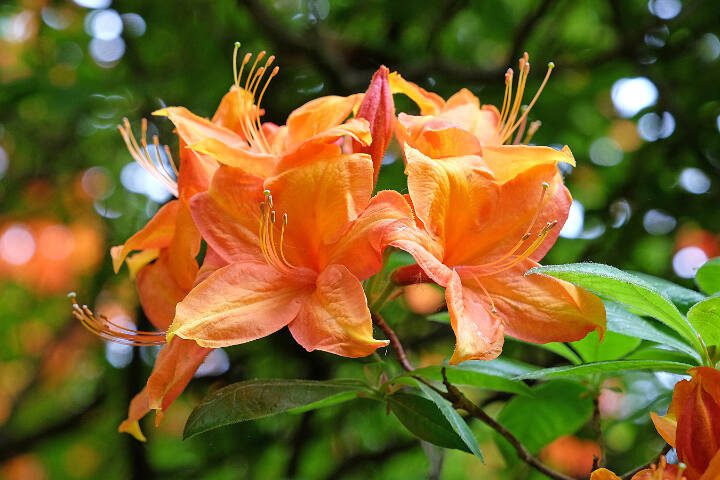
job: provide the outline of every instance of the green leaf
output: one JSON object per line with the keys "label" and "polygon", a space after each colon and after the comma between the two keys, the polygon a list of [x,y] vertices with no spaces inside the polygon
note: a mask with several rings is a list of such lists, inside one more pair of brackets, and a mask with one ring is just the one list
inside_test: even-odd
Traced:
{"label": "green leaf", "polygon": [[586,363],[620,359],[635,350],[640,344],[642,340],[638,338],[623,335],[610,331],[606,332],[602,341],[600,340],[597,332],[593,331],[581,340],[572,343],[572,345]]}
{"label": "green leaf", "polygon": [[414,435],[423,440],[442,447],[460,450],[470,453],[469,448],[456,432],[434,402],[422,396],[401,392],[386,397],[391,411],[406,428]]}
{"label": "green leaf", "polygon": [[681,286],[667,280],[643,273],[633,271],[629,273],[645,281],[651,285],[657,290],[661,292],[676,305],[681,312],[685,313],[696,303],[706,298],[704,295],[698,292]]}
{"label": "green leaf", "polygon": [[607,316],[607,330],[611,331],[661,344],[692,356],[696,361],[701,362],[702,360],[700,356],[689,344],[675,336],[673,331],[663,324],[653,320],[646,319],[630,312],[617,303],[606,301],[605,304]]}
{"label": "green leaf", "polygon": [[[515,397],[508,402],[496,419],[509,430],[534,454],[538,453],[541,448],[561,436],[574,433],[582,427],[592,416],[593,402],[585,387],[579,384],[567,381],[555,381],[541,384],[533,389],[534,397]],[[510,448],[503,438],[499,443],[505,446],[502,451],[507,452]],[[507,458],[514,458],[514,454],[506,454]]]}
{"label": "green leaf", "polygon": [[616,360],[614,361],[604,361],[580,365],[562,366],[543,369],[523,375],[518,378],[525,379],[541,379],[564,378],[581,377],[593,374],[611,374],[631,370],[644,370],[661,371],[677,373],[684,373],[694,365],[679,362],[652,360]]}
{"label": "green leaf", "polygon": [[462,440],[469,450],[472,453],[484,462],[484,458],[474,435],[465,421],[448,401],[433,389],[418,380],[418,385],[423,392],[432,400],[455,431]]}
{"label": "green leaf", "polygon": [[291,411],[300,411],[327,406],[352,399],[361,391],[365,390],[364,386],[358,382],[337,380],[328,382],[304,380],[269,379],[240,382],[225,387],[209,395],[192,412],[185,426],[183,437],[187,438],[226,425],[265,417]]}
{"label": "green leaf", "polygon": [[720,257],[711,259],[701,266],[696,272],[695,281],[701,290],[707,294],[710,295],[720,292]]}
{"label": "green leaf", "polygon": [[720,345],[720,297],[711,297],[693,306],[688,313],[688,319],[699,333],[701,337],[707,346],[715,346]]}
{"label": "green leaf", "polygon": [[579,364],[583,363],[581,358],[569,347],[565,343],[557,342],[553,342],[542,344],[527,342],[507,336],[506,341],[516,342],[519,343],[551,352],[569,361],[574,364]]}
{"label": "green leaf", "polygon": [[[464,385],[498,391],[527,395],[532,394],[530,389],[523,381],[516,379],[518,375],[532,371],[532,369],[504,360],[494,360],[492,361],[469,361],[454,365],[445,367],[448,380],[455,385]],[[418,375],[433,380],[442,380],[442,366],[432,366],[416,369],[411,375]]]}
{"label": "green leaf", "polygon": [[636,276],[632,275],[610,266],[592,263],[579,263],[573,264],[536,267],[530,270],[528,274],[544,274],[568,281],[586,289],[596,294],[624,305],[632,310],[648,316],[656,318],[670,327],[687,340],[699,353],[703,353],[703,348],[693,327],[670,300],[648,282]]}

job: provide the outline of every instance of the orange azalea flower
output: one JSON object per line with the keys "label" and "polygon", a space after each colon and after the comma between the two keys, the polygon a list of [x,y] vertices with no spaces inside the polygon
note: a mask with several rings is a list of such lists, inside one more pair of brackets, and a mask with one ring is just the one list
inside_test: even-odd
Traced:
{"label": "orange azalea flower", "polygon": [[720,478],[720,371],[709,367],[695,367],[688,372],[693,376],[690,380],[682,380],[676,384],[672,400],[667,414],[663,418],[652,412],[651,416],[657,430],[668,443],[676,449],[679,460],[688,466],[685,474],[689,480]]}
{"label": "orange azalea flower", "polygon": [[215,175],[209,192],[198,195],[191,201],[193,217],[209,246],[229,265],[219,269],[195,287],[177,307],[176,316],[167,334],[193,340],[204,347],[218,347],[244,343],[271,334],[287,325],[298,343],[309,351],[317,349],[349,357],[365,356],[388,342],[373,339],[370,314],[360,281],[380,271],[384,238],[391,227],[410,218],[409,208],[402,196],[392,191],[384,191],[372,198],[373,166],[370,157],[364,154],[338,155],[306,158],[301,165],[265,180],[224,164]]}
{"label": "orange azalea flower", "polygon": [[597,297],[566,282],[543,276],[524,276],[549,250],[568,214],[571,198],[556,167],[557,162],[575,163],[568,148],[558,151],[552,148],[501,144],[524,128],[528,109],[518,118],[522,94],[529,69],[527,58],[523,56],[517,96],[512,100],[511,81],[500,113],[493,107],[480,108],[478,100],[465,89],[446,101],[395,75],[389,79],[394,91],[405,93],[419,105],[424,116],[412,118],[401,114],[398,134],[405,143],[409,195],[418,220],[418,228],[399,231],[392,241],[393,245],[411,253],[419,264],[398,271],[395,277],[399,283],[410,283],[427,278],[446,288],[446,299],[457,343],[451,362],[456,363],[472,359],[493,359],[501,353],[505,333],[535,343],[578,340],[593,330],[604,331],[605,319],[604,305]]}
{"label": "orange azalea flower", "polygon": [[[648,468],[642,470],[633,475],[631,480],[689,480],[684,474],[684,467],[676,465],[667,464],[665,457],[662,455],[657,465],[653,464]],[[590,480],[621,480],[621,478],[611,471],[604,468],[602,468],[594,471],[591,475]],[[717,477],[703,477],[703,480],[711,480]]]}
{"label": "orange azalea flower", "polygon": [[[321,155],[334,156],[342,150],[337,141],[348,136],[360,145],[370,145],[371,139],[369,117],[379,135],[383,127],[378,119],[386,118],[376,112],[386,112],[386,108],[374,105],[382,95],[368,94],[368,101],[361,105],[363,95],[359,94],[346,97],[328,96],[312,100],[291,113],[285,126],[279,126],[269,122],[260,122],[264,112],[260,104],[271,79],[278,74],[278,67],[271,67],[276,57],[270,56],[265,60],[266,53],[262,51],[252,61],[252,54],[246,54],[235,74],[235,83],[223,100],[212,122],[200,117],[181,107],[171,107],[160,110],[154,114],[167,116],[176,126],[180,135],[193,150],[210,156],[223,164],[241,169],[248,173],[262,178],[266,178],[293,166],[305,157]],[[369,91],[382,90],[382,76],[374,80]],[[345,119],[359,108],[366,118]],[[217,122],[228,117],[233,118],[231,122]],[[382,148],[381,141],[373,150]],[[235,54],[237,59],[237,44]]]}

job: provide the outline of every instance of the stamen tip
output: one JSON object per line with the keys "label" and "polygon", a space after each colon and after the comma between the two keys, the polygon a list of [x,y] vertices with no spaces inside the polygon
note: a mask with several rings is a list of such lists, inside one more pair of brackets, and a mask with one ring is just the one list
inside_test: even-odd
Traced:
{"label": "stamen tip", "polygon": [[234,42],[234,47],[236,48],[240,48],[241,44],[239,41],[235,41],[237,42]]}
{"label": "stamen tip", "polygon": [[266,196],[266,197],[271,195],[271,194],[270,190],[266,189],[263,191],[263,195]]}
{"label": "stamen tip", "polygon": [[547,190],[549,187],[549,183],[547,182],[543,182],[542,184],[542,188],[545,190]]}
{"label": "stamen tip", "polygon": [[554,62],[552,62],[552,61],[548,63],[548,69],[553,70],[551,69],[555,68],[555,66]]}

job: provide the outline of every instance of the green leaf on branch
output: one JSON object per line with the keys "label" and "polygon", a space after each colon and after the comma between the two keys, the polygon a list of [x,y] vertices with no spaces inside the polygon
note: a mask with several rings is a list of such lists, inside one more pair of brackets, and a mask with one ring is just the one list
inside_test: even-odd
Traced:
{"label": "green leaf on branch", "polygon": [[605,301],[607,317],[607,329],[610,331],[654,342],[674,349],[689,355],[699,362],[701,362],[701,356],[690,345],[683,340],[676,337],[673,331],[664,325],[656,321],[647,319],[628,311],[617,303]]}
{"label": "green leaf on branch", "polygon": [[706,298],[705,295],[693,290],[688,289],[667,280],[643,273],[634,271],[629,273],[645,281],[662,293],[675,304],[682,313],[686,313],[694,304],[701,301]]}
{"label": "green leaf on branch", "polygon": [[712,295],[720,292],[720,257],[716,257],[708,261],[699,268],[696,273],[695,280],[700,289],[708,295]]}
{"label": "green leaf on branch", "polygon": [[418,380],[418,385],[421,389],[439,409],[445,418],[447,420],[469,450],[472,453],[484,462],[484,458],[474,435],[465,421],[448,401],[437,392]]}
{"label": "green leaf on branch", "polygon": [[353,399],[359,392],[367,390],[362,383],[354,381],[326,381],[269,379],[240,382],[225,387],[209,395],[192,412],[185,426],[183,437],[187,438],[219,427],[287,412],[300,412],[325,407]]}
{"label": "green leaf on branch", "polygon": [[720,297],[711,297],[693,306],[688,313],[688,319],[696,329],[707,346],[720,346]]}
{"label": "green leaf on branch", "polygon": [[604,361],[580,365],[562,366],[543,369],[523,375],[518,378],[525,379],[542,379],[565,378],[581,377],[596,374],[612,374],[632,370],[643,370],[660,371],[676,373],[686,373],[688,369],[692,368],[694,365],[679,362],[652,360],[617,360],[615,361]]}
{"label": "green leaf on branch", "polygon": [[392,412],[405,427],[413,434],[421,439],[441,447],[455,449],[471,453],[469,448],[451,425],[435,403],[424,397],[403,392],[399,392],[387,397],[388,404]]}
{"label": "green leaf on branch", "polygon": [[572,283],[584,288],[602,297],[619,303],[627,307],[634,312],[656,318],[674,330],[690,343],[697,352],[702,354],[704,350],[693,327],[669,299],[648,282],[638,277],[606,265],[591,263],[577,263],[564,265],[542,266],[531,269],[528,273],[549,275]]}
{"label": "green leaf on branch", "polygon": [[[532,368],[523,364],[504,360],[495,360],[491,361],[468,361],[455,365],[445,367],[448,380],[455,385],[469,386],[503,392],[527,395],[531,395],[531,389],[522,381],[517,379],[518,376],[532,371]],[[430,366],[414,370],[411,375],[417,375],[431,380],[442,381],[442,366]]]}
{"label": "green leaf on branch", "polygon": [[[539,453],[540,449],[562,435],[573,434],[583,426],[591,418],[593,410],[593,402],[586,388],[579,384],[567,381],[554,381],[539,385],[533,389],[534,396],[530,397],[521,396],[515,397],[508,402],[498,416],[497,420],[510,431],[534,454]],[[498,436],[498,442],[507,459],[516,458],[514,451],[507,442]]]}
{"label": "green leaf on branch", "polygon": [[581,340],[572,342],[572,346],[580,355],[585,363],[619,359],[627,355],[636,349],[640,344],[642,340],[638,338],[619,334],[611,331],[606,332],[603,339],[601,341],[597,332],[593,331]]}

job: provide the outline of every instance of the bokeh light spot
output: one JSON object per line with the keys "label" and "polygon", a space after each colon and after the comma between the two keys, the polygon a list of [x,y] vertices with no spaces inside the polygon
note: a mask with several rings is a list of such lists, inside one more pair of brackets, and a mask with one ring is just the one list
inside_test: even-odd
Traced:
{"label": "bokeh light spot", "polygon": [[654,112],[643,115],[638,122],[637,129],[640,136],[645,140],[650,142],[669,137],[674,132],[676,124],[674,117],[668,112],[663,112],[662,116],[661,116]]}
{"label": "bokeh light spot", "polygon": [[661,19],[668,20],[677,16],[682,11],[682,3],[678,0],[649,0],[648,5],[648,10],[654,15]]}
{"label": "bokeh light spot", "polygon": [[704,250],[696,246],[689,246],[679,250],[675,254],[672,261],[673,269],[678,276],[684,278],[694,278],[695,275],[698,268],[704,264],[708,259],[708,257]]}
{"label": "bokeh light spot", "polygon": [[597,139],[591,144],[589,153],[591,161],[597,165],[606,166],[614,166],[620,163],[623,158],[623,153],[618,144],[613,139],[606,137],[602,137]]}
{"label": "bokeh light spot", "polygon": [[25,225],[19,224],[14,224],[5,230],[0,239],[0,257],[8,263],[15,265],[21,265],[29,262],[34,255],[36,250],[36,245],[35,240],[31,232]]}
{"label": "bokeh light spot", "polygon": [[125,29],[129,35],[133,36],[138,37],[142,36],[145,32],[147,27],[145,21],[141,15],[134,13],[126,13],[121,15],[121,18]]}
{"label": "bokeh light spot", "polygon": [[611,98],[616,109],[621,116],[628,118],[633,116],[642,110],[656,103],[658,96],[658,91],[656,86],[648,79],[644,77],[636,77],[632,78],[621,78],[614,83],[611,90]]}
{"label": "bokeh light spot", "polygon": [[88,14],[88,33],[95,38],[103,40],[111,40],[119,37],[123,29],[123,22],[117,11],[110,9],[93,11]]}
{"label": "bokeh light spot", "polygon": [[584,212],[585,210],[583,204],[577,200],[573,200],[569,212],[568,217],[559,235],[564,238],[578,238],[583,234],[584,218]]}
{"label": "bokeh light spot", "polygon": [[710,179],[701,169],[690,167],[682,170],[682,171],[679,177],[679,183],[681,187],[690,193],[697,194],[704,194],[710,189],[711,183]]}
{"label": "bokeh light spot", "polygon": [[45,227],[40,233],[38,241],[38,250],[41,255],[51,260],[63,260],[67,258],[72,254],[75,245],[74,236],[71,230],[67,227],[63,225],[58,224]]}
{"label": "bokeh light spot", "polygon": [[672,216],[660,210],[652,209],[647,211],[643,218],[643,226],[647,232],[653,235],[664,235],[672,231],[676,227],[677,223],[676,219]]}
{"label": "bokeh light spot", "polygon": [[125,54],[125,43],[123,39],[119,37],[117,37],[110,40],[105,40],[97,38],[93,38],[90,42],[89,49],[91,55],[98,65],[105,67],[112,67]]}
{"label": "bokeh light spot", "polygon": [[228,354],[221,348],[218,348],[211,351],[200,366],[194,375],[195,378],[221,375],[229,370],[230,366],[230,362]]}
{"label": "bokeh light spot", "polygon": [[169,199],[171,195],[162,184],[138,164],[134,162],[124,166],[121,172],[121,182],[126,189],[132,192],[145,195],[152,200],[159,203],[164,202]]}

